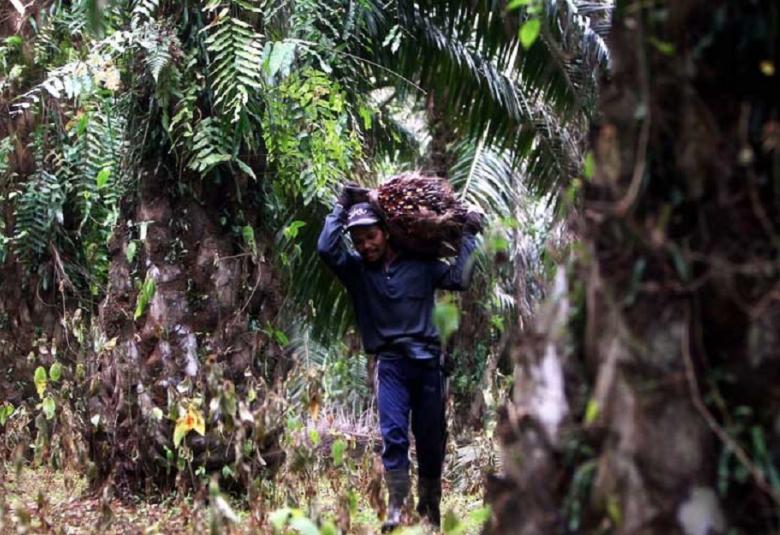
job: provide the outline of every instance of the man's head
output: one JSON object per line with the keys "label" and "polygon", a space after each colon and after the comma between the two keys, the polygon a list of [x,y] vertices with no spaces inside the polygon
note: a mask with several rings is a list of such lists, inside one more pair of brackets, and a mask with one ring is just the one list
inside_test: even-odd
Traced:
{"label": "man's head", "polygon": [[388,247],[387,232],[378,216],[369,203],[359,203],[354,205],[349,209],[346,227],[349,231],[356,249],[364,260],[371,263],[379,261],[385,256]]}

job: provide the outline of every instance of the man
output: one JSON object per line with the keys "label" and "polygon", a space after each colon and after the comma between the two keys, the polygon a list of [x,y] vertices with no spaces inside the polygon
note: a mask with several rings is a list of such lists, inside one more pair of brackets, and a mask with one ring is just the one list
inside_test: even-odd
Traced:
{"label": "man", "polygon": [[[345,286],[351,296],[365,351],[377,356],[377,397],[383,446],[382,458],[388,490],[388,517],[381,531],[387,532],[400,525],[403,505],[410,489],[408,428],[410,413],[418,459],[418,513],[437,527],[440,522],[441,476],[445,450],[445,393],[439,336],[432,319],[435,289],[463,290],[467,287],[470,273],[469,258],[475,247],[475,234],[481,230],[481,216],[473,211],[468,214],[459,254],[452,263],[419,257],[394,247],[383,223],[367,201],[367,190],[349,186],[344,189],[331,213],[327,216],[318,241],[318,253]],[[342,238],[345,228],[349,232],[358,254],[350,252]]]}

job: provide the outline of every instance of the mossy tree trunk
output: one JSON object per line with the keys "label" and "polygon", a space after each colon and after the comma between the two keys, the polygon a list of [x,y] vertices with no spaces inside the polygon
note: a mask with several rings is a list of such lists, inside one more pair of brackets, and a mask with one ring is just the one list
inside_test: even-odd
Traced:
{"label": "mossy tree trunk", "polygon": [[617,2],[611,42],[614,74],[602,89],[599,119],[591,136],[596,171],[584,190],[581,224],[582,251],[568,277],[559,273],[559,289],[533,329],[515,343],[516,378],[514,398],[505,408],[499,431],[503,445],[505,475],[491,479],[487,493],[496,513],[490,533],[531,533],[609,529],[619,533],[722,533],[730,526],[741,532],[773,532],[779,528],[780,494],[771,484],[780,449],[777,326],[780,322],[777,275],[780,228],[780,87],[776,70],[780,48],[780,9],[772,2],[737,3],[688,0],[658,6],[632,1]]}
{"label": "mossy tree trunk", "polygon": [[[202,465],[207,471],[232,465],[236,479],[247,485],[264,470],[273,469],[284,458],[278,448],[282,405],[274,389],[291,365],[269,330],[275,321],[281,302],[280,280],[272,266],[271,242],[260,233],[263,227],[258,210],[239,202],[235,190],[247,198],[258,195],[257,184],[237,176],[235,184],[220,184],[195,178],[190,186],[152,165],[140,173],[138,197],[125,203],[123,220],[110,244],[111,262],[108,293],[99,309],[100,327],[107,341],[102,351],[96,354],[88,371],[100,380],[88,402],[91,416],[100,415],[100,422],[91,433],[92,458],[98,470],[98,481],[109,479],[133,486],[166,484],[162,473],[177,474],[171,463],[192,462],[192,470]],[[190,408],[205,419],[205,437],[191,431],[182,442],[185,446],[173,459],[170,452],[175,423]],[[251,214],[246,226],[259,230],[254,245],[247,242],[244,232],[224,217],[241,207]],[[144,285],[153,280],[154,294],[145,306],[140,306]],[[178,470],[185,484],[192,472]]]}

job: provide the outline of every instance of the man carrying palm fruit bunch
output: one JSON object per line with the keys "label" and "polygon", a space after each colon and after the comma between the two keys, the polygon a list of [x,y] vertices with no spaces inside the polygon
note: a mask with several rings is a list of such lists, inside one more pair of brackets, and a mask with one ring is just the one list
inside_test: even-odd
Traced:
{"label": "man carrying palm fruit bunch", "polygon": [[[351,296],[365,351],[377,357],[377,397],[383,446],[382,458],[388,490],[388,517],[381,530],[388,532],[401,525],[402,509],[410,489],[408,431],[410,419],[418,458],[418,513],[438,528],[440,521],[441,481],[446,435],[444,374],[441,360],[442,352],[438,333],[433,323],[434,293],[436,289],[465,290],[470,278],[469,258],[476,246],[475,235],[483,229],[480,213],[463,211],[458,234],[462,234],[454,261],[447,263],[430,255],[424,256],[399,246],[391,235],[376,205],[376,196],[369,202],[369,190],[348,185],[342,191],[319,236],[318,253],[345,286]],[[351,252],[343,240],[345,230],[349,232],[357,253]],[[416,196],[405,196],[404,211],[411,213]],[[408,187],[420,186],[409,182]]]}

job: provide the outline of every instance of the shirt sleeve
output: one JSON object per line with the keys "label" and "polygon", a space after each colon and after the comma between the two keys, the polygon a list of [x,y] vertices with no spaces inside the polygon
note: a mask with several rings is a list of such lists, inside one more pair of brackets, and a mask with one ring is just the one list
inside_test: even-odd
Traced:
{"label": "shirt sleeve", "polygon": [[471,278],[473,263],[470,258],[476,247],[476,240],[475,236],[469,233],[464,233],[461,243],[459,252],[455,259],[452,263],[437,262],[434,268],[434,286],[441,289],[462,291],[468,288]]}
{"label": "shirt sleeve", "polygon": [[354,267],[356,261],[349,252],[343,239],[344,223],[346,217],[346,213],[342,205],[336,204],[330,214],[326,215],[324,225],[318,239],[317,248],[318,254],[328,266],[343,282],[347,280],[351,271]]}

